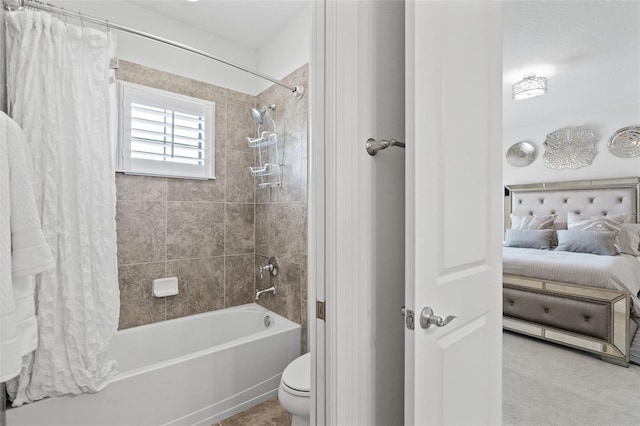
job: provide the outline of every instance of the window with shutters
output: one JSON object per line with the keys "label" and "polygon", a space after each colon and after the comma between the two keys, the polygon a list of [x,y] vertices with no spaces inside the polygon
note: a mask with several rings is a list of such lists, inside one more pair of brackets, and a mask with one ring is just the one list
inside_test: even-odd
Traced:
{"label": "window with shutters", "polygon": [[135,174],[203,179],[215,179],[214,166],[215,103],[126,82],[118,82],[119,102],[119,124],[118,171]]}

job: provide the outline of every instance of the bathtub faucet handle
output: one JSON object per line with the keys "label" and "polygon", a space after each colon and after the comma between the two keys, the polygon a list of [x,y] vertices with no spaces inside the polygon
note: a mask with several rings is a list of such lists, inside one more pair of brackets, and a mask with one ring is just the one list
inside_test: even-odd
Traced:
{"label": "bathtub faucet handle", "polygon": [[267,271],[271,273],[271,275],[275,277],[277,274],[279,270],[279,268],[277,260],[275,257],[270,257],[267,264],[259,267],[260,275],[260,279],[263,279],[263,271]]}

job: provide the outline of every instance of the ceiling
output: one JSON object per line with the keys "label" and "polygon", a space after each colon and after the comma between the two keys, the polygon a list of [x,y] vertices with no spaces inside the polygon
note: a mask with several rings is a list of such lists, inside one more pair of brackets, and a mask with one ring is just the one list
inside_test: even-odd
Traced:
{"label": "ceiling", "polygon": [[[638,101],[640,95],[640,1],[600,1],[578,0],[561,1],[525,0],[511,0],[503,2],[503,59],[504,73],[503,96],[504,126],[508,128],[549,120],[563,112],[599,108],[603,105],[619,105]],[[258,50],[286,23],[303,15],[309,0],[201,0],[193,3],[185,0],[153,1],[131,0],[140,6],[233,41],[241,45]],[[511,85],[524,75],[534,73],[548,78],[548,92],[546,96],[515,102],[511,96]]]}
{"label": "ceiling", "polygon": [[299,18],[304,19],[305,8],[309,0],[201,0],[197,1],[175,0],[160,1],[142,0],[132,0],[136,5],[172,18],[199,29],[230,40],[245,47],[258,50],[281,28],[291,20]]}
{"label": "ceiling", "polygon": [[[504,74],[503,97],[504,125],[508,127],[522,126],[550,119],[568,111],[581,111],[634,102],[640,100],[640,1],[512,1],[504,2],[503,15],[503,64]],[[519,101],[512,100],[511,85],[528,73],[535,73],[548,78],[548,92],[545,96]]]}

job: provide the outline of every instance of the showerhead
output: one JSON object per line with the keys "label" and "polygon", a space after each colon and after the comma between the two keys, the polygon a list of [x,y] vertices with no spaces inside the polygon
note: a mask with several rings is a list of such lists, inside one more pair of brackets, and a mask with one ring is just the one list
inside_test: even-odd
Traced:
{"label": "showerhead", "polygon": [[265,113],[272,122],[273,120],[270,115],[276,108],[275,103],[270,105],[262,105],[261,110],[255,108],[251,108],[251,114],[256,123],[260,125],[264,124]]}
{"label": "showerhead", "polygon": [[251,109],[251,114],[256,123],[261,125],[262,124],[264,123],[264,118],[263,113],[254,108]]}

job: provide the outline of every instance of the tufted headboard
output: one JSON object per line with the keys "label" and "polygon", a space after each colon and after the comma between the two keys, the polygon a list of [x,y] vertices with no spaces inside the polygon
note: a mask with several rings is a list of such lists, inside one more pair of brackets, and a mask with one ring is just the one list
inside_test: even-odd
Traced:
{"label": "tufted headboard", "polygon": [[629,178],[559,182],[548,183],[517,185],[509,185],[505,187],[505,228],[510,228],[510,213],[520,216],[529,215],[541,216],[554,214],[558,215],[554,225],[556,229],[566,229],[567,213],[571,212],[589,216],[602,216],[629,213],[628,222],[638,222],[638,212],[640,208],[640,178]]}

